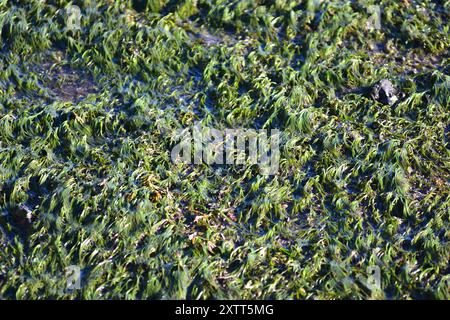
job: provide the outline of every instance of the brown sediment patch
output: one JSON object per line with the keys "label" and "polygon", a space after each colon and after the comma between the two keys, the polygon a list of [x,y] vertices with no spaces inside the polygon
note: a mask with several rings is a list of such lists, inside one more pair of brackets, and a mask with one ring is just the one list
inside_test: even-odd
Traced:
{"label": "brown sediment patch", "polygon": [[200,30],[199,32],[193,33],[189,33],[189,34],[192,40],[208,47],[210,46],[219,45],[223,45],[230,44],[234,43],[233,38],[232,40],[229,36],[223,35],[219,35],[221,36],[214,35],[205,30]]}
{"label": "brown sediment patch", "polygon": [[212,46],[231,46],[235,45],[238,41],[240,37],[236,37],[236,36],[228,32],[223,31],[219,31],[212,33],[207,29],[203,27],[198,26],[194,23],[191,22],[190,24],[184,24],[183,26],[187,31],[187,33],[192,41],[200,44],[207,47]]}
{"label": "brown sediment patch", "polygon": [[55,99],[66,102],[76,102],[90,94],[98,93],[98,89],[91,75],[85,70],[73,67],[62,60],[63,54],[62,52],[56,52],[51,56],[47,57],[43,62],[37,65],[33,70],[38,76],[38,78],[45,88],[49,90],[50,96]]}
{"label": "brown sediment patch", "polygon": [[398,74],[416,74],[427,71],[439,69],[443,67],[443,63],[445,59],[445,55],[437,55],[423,52],[420,48],[413,48],[408,50],[404,49],[399,50],[389,43],[385,43],[379,45],[369,52],[369,61],[378,66],[388,66],[394,69]]}

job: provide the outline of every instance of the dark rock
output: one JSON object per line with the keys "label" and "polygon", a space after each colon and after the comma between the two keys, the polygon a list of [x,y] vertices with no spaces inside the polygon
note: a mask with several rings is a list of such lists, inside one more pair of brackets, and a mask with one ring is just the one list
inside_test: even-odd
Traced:
{"label": "dark rock", "polygon": [[372,89],[371,94],[372,98],[377,101],[383,104],[388,105],[393,105],[398,99],[397,94],[397,90],[393,85],[390,80],[384,79],[382,79],[382,80],[375,84]]}

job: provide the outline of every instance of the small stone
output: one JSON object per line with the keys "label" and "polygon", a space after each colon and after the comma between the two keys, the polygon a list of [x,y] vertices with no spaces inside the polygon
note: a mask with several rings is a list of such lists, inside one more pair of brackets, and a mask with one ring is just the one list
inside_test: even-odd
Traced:
{"label": "small stone", "polygon": [[398,100],[396,88],[393,85],[390,80],[386,79],[382,79],[382,80],[375,84],[373,88],[372,89],[371,95],[373,99],[383,104],[388,105],[392,105]]}

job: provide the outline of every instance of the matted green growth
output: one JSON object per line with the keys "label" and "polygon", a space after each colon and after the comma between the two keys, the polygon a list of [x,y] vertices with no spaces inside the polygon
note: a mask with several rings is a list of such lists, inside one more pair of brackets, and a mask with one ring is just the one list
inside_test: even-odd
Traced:
{"label": "matted green growth", "polygon": [[[336,298],[373,299],[450,298],[449,286],[450,188],[449,1],[218,1],[214,0],[180,1],[16,1],[0,1],[0,299],[214,298],[227,299],[332,299]],[[173,163],[170,158],[172,132],[195,124],[218,128],[278,129],[282,132],[280,166],[276,176],[263,176],[257,166],[214,166]],[[371,88],[382,79],[389,79],[398,92],[398,100],[389,106],[372,99]],[[81,288],[68,290],[65,272],[71,265],[81,268]],[[69,5],[80,8],[79,25],[68,25]],[[367,279],[370,268],[380,268],[379,287],[370,286]]]}

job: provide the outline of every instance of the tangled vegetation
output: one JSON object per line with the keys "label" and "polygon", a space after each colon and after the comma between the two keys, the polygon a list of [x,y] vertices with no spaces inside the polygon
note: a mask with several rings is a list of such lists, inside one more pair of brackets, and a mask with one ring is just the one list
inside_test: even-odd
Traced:
{"label": "tangled vegetation", "polygon": [[[111,299],[211,298],[226,299],[411,299],[420,298],[449,299],[450,272],[450,122],[449,29],[450,1],[404,1],[170,0],[126,1],[0,0],[0,299]],[[171,130],[188,127],[196,123],[215,128],[279,129],[282,133],[280,167],[277,175],[262,176],[257,166],[217,166],[178,164],[170,160]],[[374,100],[370,89],[382,79],[389,79],[398,91],[398,100],[391,105]],[[81,267],[81,290],[66,290],[65,269],[74,265]],[[381,268],[381,289],[371,291],[364,282],[369,266]],[[81,8],[80,29],[67,28],[67,4]],[[381,26],[374,28],[371,4],[379,5]]]}

